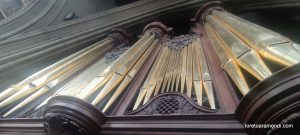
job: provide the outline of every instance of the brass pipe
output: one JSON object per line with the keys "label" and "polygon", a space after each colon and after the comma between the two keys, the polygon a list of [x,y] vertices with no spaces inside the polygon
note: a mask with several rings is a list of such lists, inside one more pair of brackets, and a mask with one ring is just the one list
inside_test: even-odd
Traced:
{"label": "brass pipe", "polygon": [[215,103],[215,99],[213,91],[212,81],[210,73],[208,67],[206,59],[203,48],[201,42],[199,38],[198,39],[197,37],[196,42],[197,47],[196,45],[197,50],[199,50],[199,57],[201,69],[201,77],[202,75],[204,89],[208,98],[209,104],[212,109],[214,109],[216,108]]}
{"label": "brass pipe", "polygon": [[170,50],[166,47],[164,47],[166,58],[164,59],[162,59],[162,67],[158,77],[158,79],[155,89],[154,96],[156,96],[161,88],[162,87],[163,79],[166,73],[167,68],[170,57]]}
{"label": "brass pipe", "polygon": [[174,65],[173,78],[171,88],[172,92],[176,92],[177,91],[176,88],[176,84],[178,71],[179,63],[178,65],[179,59],[178,49],[173,50],[175,51],[175,60]]}
{"label": "brass pipe", "polygon": [[80,96],[81,99],[87,100],[89,96],[96,92],[99,88],[103,87],[107,82],[113,75],[120,66],[138,49],[139,49],[141,43],[143,43],[148,39],[150,38],[151,34],[148,32],[147,32],[133,45],[116,60],[112,63],[112,65],[108,67],[97,76],[85,89],[86,93]]}
{"label": "brass pipe", "polygon": [[224,45],[222,43],[218,38],[210,25],[206,23],[204,26],[210,41],[211,41],[214,48],[216,52],[221,63],[222,68],[224,69],[236,85],[241,93],[244,95],[246,95],[249,91],[249,87],[236,61],[232,58],[231,54],[226,52],[225,49]]}
{"label": "brass pipe", "polygon": [[[74,78],[62,87],[55,92],[60,93],[63,91],[65,95],[73,96],[78,97],[79,97],[85,93],[84,88],[85,90],[85,88],[95,76],[95,73],[98,73],[99,71],[103,71],[105,68],[106,67],[110,65],[112,63],[106,63],[105,60],[106,59],[105,57],[100,60],[96,62]],[[74,91],[75,93],[75,95],[71,95],[73,94]]]}
{"label": "brass pipe", "polygon": [[[0,103],[0,108],[4,107],[20,99],[21,98],[26,96],[35,91],[39,89],[45,85],[49,82],[55,79],[64,74],[69,70],[80,64],[82,64],[82,62],[81,62],[83,58],[91,55],[95,55],[94,53],[102,55],[101,54],[111,48],[113,46],[108,46],[106,45],[111,43],[111,41],[107,41],[102,44],[98,45],[94,50],[92,50],[81,55],[73,59],[68,62],[62,67],[56,69],[36,80],[27,85],[23,86],[23,88],[16,93],[4,100]],[[88,62],[89,61],[84,61],[84,63]],[[96,57],[92,58],[95,59]],[[76,60],[78,61],[73,61]]]}
{"label": "brass pipe", "polygon": [[143,103],[144,104],[149,101],[149,98],[150,100],[152,94],[153,94],[155,87],[159,87],[157,86],[156,86],[159,75],[162,70],[162,64],[164,63],[162,63],[166,56],[166,50],[168,49],[164,48],[162,51],[162,55],[158,56],[156,59],[158,60],[156,64],[156,61],[154,67],[150,70],[154,70],[153,71],[151,75],[153,76],[150,77],[147,89],[147,92],[144,100]]}
{"label": "brass pipe", "polygon": [[232,54],[240,66],[242,67],[258,79],[262,80],[268,77],[272,74],[271,72],[257,53],[246,45],[245,43],[232,33],[224,26],[218,21],[217,22],[217,18],[210,15],[206,17],[207,22],[212,25],[217,33],[217,35],[226,47],[227,48],[226,50],[232,53]]}
{"label": "brass pipe", "polygon": [[165,49],[164,47],[162,50],[161,48],[156,59],[146,79],[144,82],[142,87],[141,88],[137,98],[134,105],[133,110],[134,110],[139,107],[139,106],[142,102],[142,101],[146,95],[147,91],[148,85],[151,79],[154,75],[155,70],[153,69],[157,68],[158,63],[159,59],[157,58],[160,58],[162,56]]}
{"label": "brass pipe", "polygon": [[[132,68],[123,80],[117,89],[110,98],[108,102],[106,104],[102,110],[104,112],[106,112],[111,106],[119,96],[125,89],[129,84],[135,76],[145,62],[148,57],[153,50],[156,46],[158,42],[158,40],[155,40],[141,57],[137,62]],[[159,46],[159,50],[161,47],[162,46]]]}
{"label": "brass pipe", "polygon": [[134,52],[126,61],[125,59],[125,64],[119,67],[113,75],[108,82],[96,97],[92,102],[91,104],[95,105],[97,104],[108,94],[124,79],[126,74],[133,66],[141,56],[147,49],[149,46],[153,41],[157,42],[155,38],[155,35],[151,35],[149,39],[141,45],[141,47]]}
{"label": "brass pipe", "polygon": [[[90,82],[95,75],[93,74],[96,73],[103,70],[103,69],[109,65],[111,64],[109,63],[105,63],[105,58],[102,58],[102,59],[96,62],[91,66],[89,67],[83,72],[78,75],[73,79],[66,84],[65,84],[60,88],[58,90],[54,89],[52,90],[56,90],[56,92],[48,97],[48,98],[38,105],[35,109],[36,110],[47,103],[48,100],[56,95],[65,95],[79,97],[84,93],[83,89],[88,85],[83,85],[81,84],[86,84],[90,83]],[[95,57],[97,56],[91,56],[93,57],[89,57],[86,59],[84,60],[88,60],[90,58]],[[73,93],[76,92],[77,90],[77,93]]]}
{"label": "brass pipe", "polygon": [[166,71],[164,75],[163,82],[162,86],[161,93],[168,92],[167,86],[169,81],[170,68],[172,63],[171,63],[173,58],[172,55],[172,50],[169,48],[168,47],[169,52],[169,56],[170,54],[169,58],[167,62],[168,63],[166,69]]}
{"label": "brass pipe", "polygon": [[175,84],[176,86],[176,82],[177,70],[179,65],[178,64],[178,54],[177,49],[174,49],[174,56],[175,58],[173,62],[172,76],[171,91],[172,92],[176,91],[174,88]]}
{"label": "brass pipe", "polygon": [[[68,73],[63,74],[59,77],[54,80],[51,81],[46,84],[46,85],[39,89],[28,97],[11,109],[6,113],[3,116],[5,117],[16,111],[20,109],[26,105],[30,103],[34,100],[43,95],[52,89],[56,86],[64,81],[75,73],[83,67],[90,63],[93,59],[94,60],[92,56],[90,59],[86,59],[86,62],[82,63],[81,64],[81,65],[75,67],[68,71],[66,72]],[[94,57],[98,57],[97,55]]]}
{"label": "brass pipe", "polygon": [[84,53],[94,49],[98,45],[108,40],[108,38],[107,38],[102,41],[100,41],[86,48],[71,55],[49,66],[33,74],[26,78],[22,81],[9,87],[9,88],[0,93],[0,101],[1,101],[6,98],[18,91],[18,89],[19,89],[24,86],[27,85],[33,81],[39,78],[52,71],[52,70],[56,70],[57,68],[62,67],[67,64],[67,62],[73,59],[78,56],[82,55]]}
{"label": "brass pipe", "polygon": [[187,61],[186,72],[185,81],[186,79],[187,92],[187,96],[191,98],[192,87],[193,77],[192,73],[193,71],[193,67],[192,63],[193,59],[193,48],[191,43],[188,47],[187,56]]}
{"label": "brass pipe", "polygon": [[[99,81],[101,79],[102,79],[106,76],[99,76],[99,72],[105,73],[104,75],[108,73],[102,71],[106,71],[107,67],[111,66],[113,62],[106,62],[106,58],[105,57],[98,61],[94,64],[82,74],[80,75],[74,79],[74,83],[73,81],[69,83],[62,89],[78,89],[79,93],[74,96],[77,97],[81,99],[86,100],[84,97],[87,95],[89,95],[93,93],[88,93],[88,91],[84,91],[91,82],[95,80]],[[79,85],[82,84],[84,85]],[[100,79],[98,80],[96,79]]]}
{"label": "brass pipe", "polygon": [[175,56],[174,49],[170,48],[171,49],[170,53],[171,51],[170,65],[169,63],[168,68],[169,66],[168,71],[166,75],[168,82],[167,80],[167,85],[166,92],[171,92],[171,88],[170,90],[171,87],[172,79],[174,64],[175,58],[174,54]]}
{"label": "brass pipe", "polygon": [[176,87],[175,88],[176,92],[179,92],[180,79],[181,73],[181,69],[182,65],[181,67],[182,63],[182,49],[178,49],[178,60],[177,58],[178,62],[177,66],[177,70],[176,74],[177,72],[176,79]]}
{"label": "brass pipe", "polygon": [[[150,96],[150,92],[149,87],[154,87],[152,86],[156,85],[156,76],[157,76],[159,71],[159,67],[162,63],[160,62],[164,59],[161,58],[164,57],[165,53],[165,51],[168,49],[164,48],[159,52],[158,56],[157,56],[152,68],[151,69],[149,74],[146,80],[145,86],[146,88],[146,93],[145,97],[147,95],[149,97],[147,97],[149,100]],[[145,98],[144,101],[145,104],[145,100],[148,100]]]}
{"label": "brass pipe", "polygon": [[202,98],[203,88],[202,90],[203,86],[203,81],[201,75],[201,69],[199,57],[199,50],[196,46],[194,40],[193,45],[192,43],[194,53],[193,54],[193,79],[194,89],[196,96],[198,105],[201,105],[202,107]]}
{"label": "brass pipe", "polygon": [[254,49],[261,55],[267,59],[274,61],[278,63],[286,66],[290,66],[300,62],[300,51],[296,48],[294,47],[295,43],[294,43],[285,37],[276,33],[259,26],[235,16],[227,12],[223,11],[212,10],[212,15],[219,19],[228,29],[234,33]]}
{"label": "brass pipe", "polygon": [[186,72],[187,58],[187,46],[183,48],[183,52],[182,56],[183,54],[182,60],[181,75],[181,89],[180,89],[182,94],[183,93],[184,93],[185,80]]}
{"label": "brass pipe", "polygon": [[143,99],[144,99],[145,96],[147,91],[146,90],[147,85],[146,84],[146,80],[143,85],[140,89],[140,91],[136,101],[134,105],[133,110],[137,109],[140,105],[141,104]]}

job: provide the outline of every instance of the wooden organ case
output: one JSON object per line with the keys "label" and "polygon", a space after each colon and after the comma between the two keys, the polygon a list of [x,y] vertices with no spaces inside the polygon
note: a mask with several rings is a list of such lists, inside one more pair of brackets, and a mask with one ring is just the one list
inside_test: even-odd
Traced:
{"label": "wooden organ case", "polygon": [[[0,121],[0,134],[36,134],[61,135],[152,134],[162,135],[197,134],[251,134],[255,135],[292,133],[296,132],[300,117],[300,46],[296,43],[278,33],[241,18],[225,10],[221,2],[214,1],[203,4],[191,21],[193,25],[188,32],[175,36],[172,29],[161,22],[152,22],[145,26],[139,39],[133,42],[129,41],[132,36],[122,29],[115,29],[105,38],[29,76],[21,82],[12,85],[0,93],[0,112],[2,117]],[[294,128],[290,129],[272,128],[247,128],[246,124],[293,124]],[[276,64],[279,68],[274,68]]]}

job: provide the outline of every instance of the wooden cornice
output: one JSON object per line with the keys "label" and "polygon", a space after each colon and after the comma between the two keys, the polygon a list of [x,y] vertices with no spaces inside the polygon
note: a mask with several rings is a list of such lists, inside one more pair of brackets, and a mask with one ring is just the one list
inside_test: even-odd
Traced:
{"label": "wooden cornice", "polygon": [[116,117],[107,117],[106,122],[102,125],[100,133],[102,135],[109,135],[120,134],[129,135],[133,134],[140,135],[179,135],[183,134],[188,135],[194,135],[217,134],[219,135],[226,134],[247,135],[243,125],[238,121],[236,119],[234,115],[228,114],[218,114],[220,115],[212,114],[204,114],[202,115],[190,115],[156,116],[138,116]]}
{"label": "wooden cornice", "polygon": [[44,127],[44,123],[43,119],[0,119],[0,134],[15,134],[32,135],[45,135]]}
{"label": "wooden cornice", "polygon": [[[129,135],[133,134],[140,135],[148,134],[155,135],[181,135],[179,134],[195,135],[216,134],[221,135],[226,134],[243,135],[247,135],[243,125],[237,120],[234,115],[230,114],[204,114],[202,115],[191,115],[159,116],[146,116],[148,117],[140,116],[114,117],[106,117],[106,120],[102,126],[99,135],[111,135],[120,134]],[[0,134],[8,134],[41,135],[45,135],[44,124],[44,119],[4,119],[0,121]]]}
{"label": "wooden cornice", "polygon": [[227,6],[233,10],[238,11],[245,11],[265,9],[283,8],[295,8],[300,7],[300,1],[298,0],[268,0],[262,1],[244,0],[226,0],[228,1],[224,1],[224,2]]}

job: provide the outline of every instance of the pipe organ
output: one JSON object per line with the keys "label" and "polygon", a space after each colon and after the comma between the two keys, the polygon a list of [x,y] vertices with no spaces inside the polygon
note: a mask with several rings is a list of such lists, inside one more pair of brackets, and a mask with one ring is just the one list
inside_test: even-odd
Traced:
{"label": "pipe organ", "polygon": [[[156,22],[145,27],[143,35],[140,39],[127,50],[122,47],[113,47],[118,44],[124,44],[125,40],[124,33],[113,33],[106,38],[50,66],[30,76],[21,82],[12,86],[5,90],[0,95],[0,109],[15,104],[2,114],[4,117],[8,116],[34,101],[39,97],[47,93],[51,93],[45,100],[35,107],[36,110],[46,104],[48,100],[55,96],[64,95],[76,97],[91,103],[96,106],[106,98],[106,103],[100,107],[103,112],[106,112],[126,89],[155,48],[159,51],[149,73],[134,100],[133,110],[147,103],[151,99],[156,96],[163,93],[182,93],[191,99],[200,106],[204,106],[213,109],[218,109],[217,105],[218,101],[216,98],[210,71],[207,62],[202,45],[200,36],[196,28],[191,29],[190,34],[173,37],[165,33],[171,29]],[[220,61],[220,65],[228,75],[241,94],[246,95],[251,88],[247,82],[241,68],[245,70],[255,78],[261,81],[271,76],[272,72],[266,64],[263,58],[274,61],[285,66],[290,66],[297,63],[300,58],[300,52],[297,48],[298,45],[277,33],[249,22],[238,17],[223,10],[215,9],[204,17],[205,22],[204,27],[209,39],[213,46]],[[104,54],[108,52],[116,53],[118,49],[122,50],[119,58],[109,63]],[[59,88],[55,88],[62,83],[65,83]],[[161,28],[154,28],[155,24]],[[21,102],[14,104],[21,99]],[[79,74],[80,70],[85,70]],[[66,81],[72,77],[71,81]]]}
{"label": "pipe organ", "polygon": [[[158,22],[154,22],[146,26],[140,39],[129,48],[125,46],[126,42],[126,35],[122,30],[117,30],[106,38],[30,76],[19,83],[15,84],[3,91],[0,95],[0,108],[6,110],[2,112],[4,117],[6,117],[23,108],[47,93],[51,93],[43,101],[34,106],[35,111],[45,105],[49,100],[55,96],[63,95],[76,97],[99,107],[101,111],[106,112],[124,92],[143,65],[147,59],[156,48],[159,51],[149,72],[138,92],[131,109],[135,110],[149,102],[152,98],[164,93],[182,93],[191,99],[198,105],[213,109],[219,109],[216,93],[207,60],[203,47],[202,40],[198,30],[199,25],[191,29],[189,35],[172,36],[167,34],[171,29]],[[269,77],[273,74],[264,60],[271,60],[285,66],[291,66],[300,60],[300,52],[296,47],[300,45],[294,43],[287,38],[277,33],[249,22],[238,17],[223,10],[215,9],[209,12],[206,16],[202,16],[204,21],[204,28],[211,43],[220,61],[220,65],[231,79],[233,83],[241,94],[245,95],[249,92],[251,88],[244,75],[242,69],[248,72],[255,78],[260,81]],[[113,60],[109,60],[110,55],[118,54],[120,57]]]}
{"label": "pipe organ", "polygon": [[[230,115],[236,121],[235,114],[238,118],[238,124],[255,123],[256,118],[258,122],[279,122],[266,117],[270,115],[275,119],[279,118],[272,107],[286,106],[299,101],[295,98],[286,97],[285,91],[297,94],[300,82],[299,73],[300,49],[299,45],[280,34],[234,15],[223,9],[221,2],[210,2],[199,9],[196,15],[192,20],[193,24],[188,33],[183,33],[175,36],[170,28],[160,22],[153,22],[145,26],[138,40],[130,42],[131,38],[125,30],[115,29],[107,37],[39,71],[20,82],[12,85],[0,93],[0,114],[6,118],[22,118],[44,117],[48,135],[56,132],[55,125],[66,121],[76,129],[81,126],[80,132],[88,134],[95,131],[109,133],[117,127],[127,125],[117,125],[127,120],[131,123],[135,118],[140,119],[150,118],[149,120],[176,118],[180,121],[188,116],[201,118]],[[283,103],[275,101],[269,94],[280,97],[288,101]],[[287,114],[283,110],[293,110],[287,106],[278,114],[284,118]],[[102,125],[106,117],[102,114],[106,114],[109,122]],[[261,129],[252,132],[263,133]],[[93,128],[85,127],[90,124]],[[279,66],[280,70],[273,68]],[[290,79],[293,83],[288,85]],[[197,130],[192,128],[191,132]]]}

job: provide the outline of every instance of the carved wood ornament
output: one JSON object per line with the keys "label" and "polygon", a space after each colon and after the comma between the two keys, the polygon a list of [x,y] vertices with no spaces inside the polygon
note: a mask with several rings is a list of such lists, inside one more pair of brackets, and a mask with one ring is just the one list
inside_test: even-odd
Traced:
{"label": "carved wood ornament", "polygon": [[218,110],[216,110],[197,105],[190,98],[185,95],[181,93],[165,93],[159,95],[155,97],[146,104],[142,106],[138,109],[128,112],[124,115],[182,115],[195,114],[214,113],[218,112]]}
{"label": "carved wood ornament", "polygon": [[105,117],[103,114],[90,104],[84,101],[74,97],[66,96],[56,96],[49,101],[46,106],[46,109],[44,113],[44,120],[45,120],[44,124],[45,130],[48,135],[65,135],[63,134],[72,135],[97,135],[100,130],[101,125],[104,123]]}

